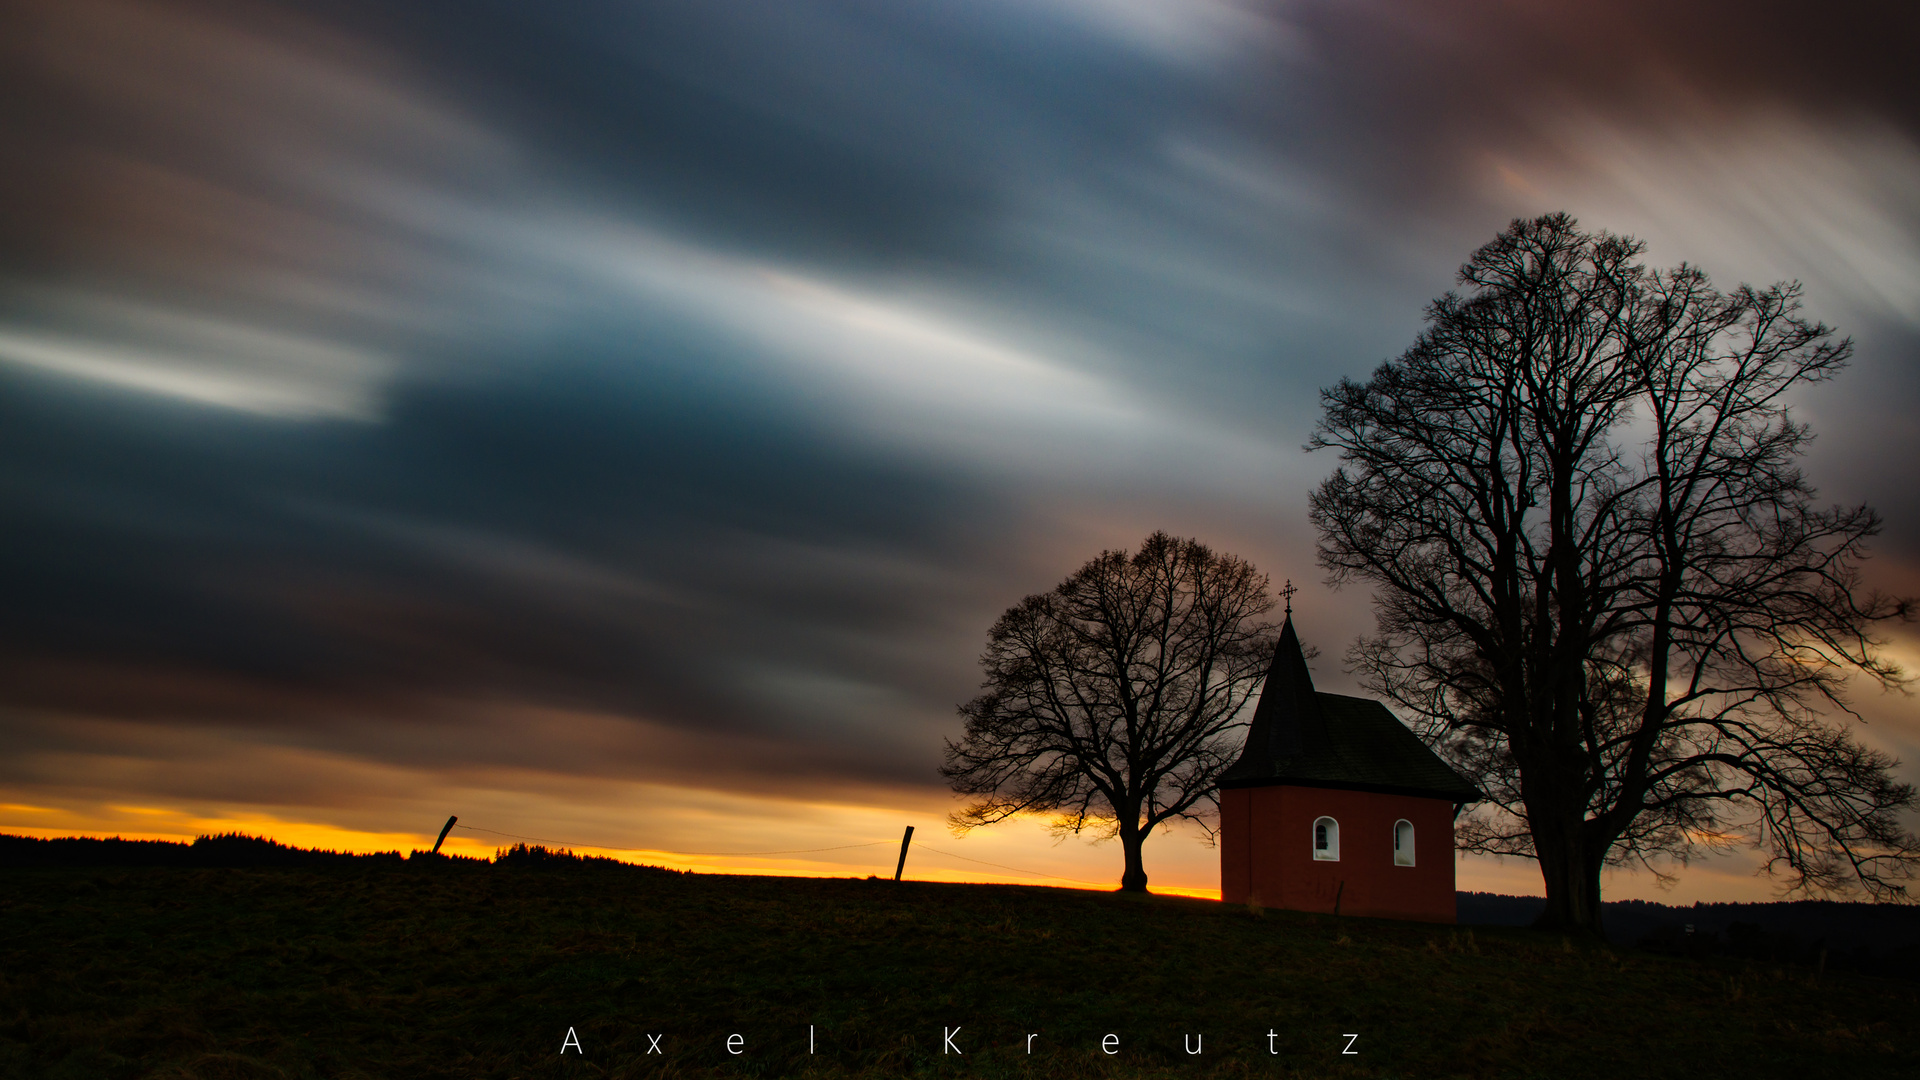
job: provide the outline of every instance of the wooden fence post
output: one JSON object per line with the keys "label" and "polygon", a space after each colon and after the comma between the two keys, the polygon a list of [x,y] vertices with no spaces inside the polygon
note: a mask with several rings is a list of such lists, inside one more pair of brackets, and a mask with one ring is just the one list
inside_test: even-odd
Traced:
{"label": "wooden fence post", "polygon": [[440,832],[432,851],[433,854],[438,854],[441,846],[451,829],[457,820],[457,816],[450,815]]}
{"label": "wooden fence post", "polygon": [[915,828],[910,825],[905,827],[894,881],[900,881],[911,838]]}

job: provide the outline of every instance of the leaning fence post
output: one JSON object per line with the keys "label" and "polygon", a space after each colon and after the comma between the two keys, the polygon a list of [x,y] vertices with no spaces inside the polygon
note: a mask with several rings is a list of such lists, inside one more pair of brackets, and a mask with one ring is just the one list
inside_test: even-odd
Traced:
{"label": "leaning fence post", "polygon": [[904,865],[912,835],[914,831],[914,827],[910,825],[905,827],[894,881],[899,882],[904,869]]}
{"label": "leaning fence post", "polygon": [[446,837],[457,820],[457,816],[450,815],[440,832],[432,851],[434,854],[438,854],[440,848]]}

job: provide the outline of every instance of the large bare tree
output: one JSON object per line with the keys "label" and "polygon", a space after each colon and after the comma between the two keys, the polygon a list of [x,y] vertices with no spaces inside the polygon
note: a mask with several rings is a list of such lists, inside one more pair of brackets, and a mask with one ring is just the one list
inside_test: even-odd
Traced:
{"label": "large bare tree", "polygon": [[1049,593],[1031,595],[1004,613],[992,628],[982,661],[983,693],[959,708],[967,723],[961,742],[948,741],[943,773],[960,794],[979,797],[949,819],[959,833],[1025,812],[1053,813],[1052,827],[1063,833],[1097,832],[1120,840],[1124,855],[1123,892],[1147,889],[1141,846],[1155,827],[1178,816],[1208,825],[1214,778],[1239,751],[1227,734],[1245,725],[1240,714],[1264,674],[1274,647],[1274,626],[1259,618],[1272,607],[1267,578],[1245,561],[1157,531],[1135,553],[1104,551]]}
{"label": "large bare tree", "polygon": [[1909,603],[1863,588],[1857,568],[1880,521],[1868,506],[1820,508],[1797,463],[1812,434],[1789,414],[1790,395],[1841,370],[1851,343],[1799,315],[1797,284],[1718,292],[1698,269],[1646,270],[1637,241],[1583,231],[1563,213],[1515,223],[1461,267],[1458,292],[1435,300],[1416,344],[1362,382],[1347,380],[1323,394],[1324,415],[1308,447],[1337,449],[1342,463],[1311,498],[1321,561],[1333,580],[1373,586],[1378,628],[1350,656],[1373,688],[1398,703],[1491,797],[1460,831],[1468,849],[1538,859],[1548,900],[1543,925],[1598,931],[1602,866],[1634,862],[1654,869],[1743,842],[1761,845],[1789,891],[1825,893],[1862,885],[1875,899],[1904,898],[1920,844],[1897,820],[1915,793],[1889,776],[1894,762],[1851,738],[1845,682],[1896,685],[1901,673],[1877,652],[1874,623],[1908,615]]}

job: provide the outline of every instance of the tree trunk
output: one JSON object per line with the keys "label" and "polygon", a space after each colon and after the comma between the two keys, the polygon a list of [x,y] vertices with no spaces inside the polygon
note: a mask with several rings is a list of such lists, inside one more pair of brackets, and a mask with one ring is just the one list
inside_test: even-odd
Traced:
{"label": "tree trunk", "polygon": [[1600,874],[1603,860],[1584,843],[1579,821],[1555,824],[1544,829],[1536,825],[1534,832],[1535,846],[1546,892],[1546,907],[1535,924],[1536,928],[1596,937],[1602,935]]}
{"label": "tree trunk", "polygon": [[1147,878],[1142,857],[1142,849],[1146,833],[1137,827],[1128,828],[1123,825],[1119,835],[1124,855],[1124,869],[1119,892],[1147,892]]}

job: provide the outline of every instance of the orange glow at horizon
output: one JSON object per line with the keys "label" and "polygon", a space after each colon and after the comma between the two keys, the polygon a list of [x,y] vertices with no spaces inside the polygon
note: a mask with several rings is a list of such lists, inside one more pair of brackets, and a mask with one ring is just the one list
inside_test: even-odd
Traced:
{"label": "orange glow at horizon", "polygon": [[[1117,844],[1057,844],[1039,819],[976,832],[967,841],[955,841],[930,822],[930,810],[704,794],[705,802],[664,835],[682,836],[687,847],[739,848],[733,856],[569,842],[565,829],[606,832],[602,809],[587,805],[565,807],[533,799],[526,805],[548,824],[527,826],[529,833],[560,837],[544,846],[618,861],[707,874],[833,878],[891,877],[899,854],[898,826],[903,820],[921,823],[907,856],[906,879],[948,883],[1026,885],[1096,891],[1116,890],[1120,860]],[[354,827],[239,807],[200,812],[133,802],[60,807],[19,800],[0,803],[0,833],[49,838],[73,836],[190,842],[197,836],[239,832],[297,847],[363,854],[431,849],[437,831],[404,831]],[[1640,899],[1669,904],[1704,902],[1766,902],[1776,898],[1753,852],[1735,852],[1697,861],[1677,887],[1663,887],[1649,875],[1612,868],[1603,877],[1603,893],[1608,900]],[[1218,901],[1216,853],[1174,832],[1149,843],[1150,893]],[[1543,894],[1538,868],[1528,860],[1465,856],[1457,860],[1456,886],[1459,890],[1534,896]],[[448,854],[487,859],[516,843],[544,841],[466,831],[465,815],[440,849]],[[518,817],[499,805],[475,817],[492,825]],[[666,813],[669,799],[686,791],[662,788],[650,811]],[[966,856],[947,849],[957,842],[969,845]]]}
{"label": "orange glow at horizon", "polygon": [[[103,808],[128,821],[106,827],[60,808],[10,803],[0,805],[0,832],[46,839],[74,837],[190,843],[199,836],[235,833],[261,837],[293,847],[361,854],[431,850],[435,833],[377,832],[263,815],[205,816],[162,807],[115,804]],[[873,867],[864,874],[844,863],[743,853],[739,856],[685,854],[661,850],[627,848],[549,841],[542,846],[629,863],[697,873],[795,877],[890,877],[898,855],[898,840],[864,843],[876,853]],[[917,839],[908,852],[907,880],[979,884],[1016,884],[1110,892],[1117,887],[1065,877],[1030,875],[954,866],[933,844]],[[542,847],[541,842],[506,836],[490,839],[456,827],[440,846],[443,854],[488,859],[519,843]],[[1218,889],[1176,884],[1150,887],[1153,893],[1217,900]]]}
{"label": "orange glow at horizon", "polygon": [[[12,824],[0,825],[0,832],[45,839],[70,838],[149,840],[190,843],[199,836],[235,833],[260,837],[292,847],[360,854],[424,852],[432,848],[433,835],[402,833],[368,833],[321,824],[252,819],[204,819],[209,828],[183,832],[176,829],[132,829],[92,830]],[[581,856],[606,858],[639,866],[651,866],[703,874],[821,878],[870,876],[846,873],[845,865],[786,860],[797,865],[721,862],[722,856],[693,857],[664,852],[570,844],[546,846]],[[1083,883],[1071,878],[1033,877],[915,865],[923,851],[910,854],[906,880],[946,883],[1026,885],[1093,891],[1113,891],[1118,887]],[[496,844],[454,833],[440,847],[443,854],[491,860],[520,840]],[[1218,900],[1218,888],[1154,885],[1149,890],[1156,894]],[[158,816],[172,813],[151,808],[115,807],[124,811]],[[0,805],[0,810],[45,811],[49,808]]]}

